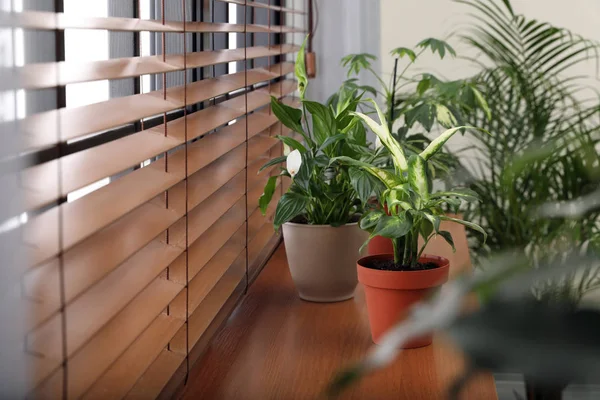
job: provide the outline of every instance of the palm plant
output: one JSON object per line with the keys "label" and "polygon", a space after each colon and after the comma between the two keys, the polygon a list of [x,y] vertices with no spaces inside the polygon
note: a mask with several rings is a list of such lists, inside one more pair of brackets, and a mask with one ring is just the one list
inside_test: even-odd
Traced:
{"label": "palm plant", "polygon": [[[516,14],[508,0],[456,0],[476,10],[477,21],[467,33],[462,36],[463,40],[484,55],[476,61],[483,70],[476,78],[480,83],[490,110],[489,114],[477,109],[467,117],[469,123],[492,132],[491,136],[478,134],[475,146],[478,179],[470,186],[483,200],[468,210],[464,216],[485,227],[490,236],[485,243],[477,236],[472,239],[477,255],[486,257],[495,252],[510,249],[521,249],[530,254],[531,264],[536,266],[536,248],[548,248],[547,243],[559,241],[563,232],[577,230],[580,246],[590,242],[598,231],[600,212],[593,211],[576,219],[569,217],[538,218],[538,209],[543,203],[566,201],[587,195],[598,187],[597,171],[600,159],[595,149],[600,135],[600,106],[597,100],[579,100],[585,89],[579,76],[572,76],[572,68],[598,56],[598,44],[574,34],[568,30]],[[552,294],[567,295],[576,303],[590,287],[568,279],[548,284],[536,291],[538,297],[547,297]],[[591,279],[590,284],[597,285],[597,280]]]}
{"label": "palm plant", "polygon": [[[392,239],[394,251],[394,263],[396,269],[417,269],[420,257],[429,240],[439,234],[454,248],[453,240],[449,232],[440,230],[440,221],[444,220],[456,222],[478,231],[485,237],[485,231],[477,225],[467,221],[446,216],[442,208],[444,204],[458,205],[461,200],[477,201],[476,195],[468,189],[458,189],[447,192],[432,192],[432,184],[427,163],[457,131],[466,127],[457,127],[446,130],[419,154],[414,154],[407,158],[402,148],[390,133],[385,115],[373,100],[369,100],[376,111],[380,120],[380,125],[364,113],[352,113],[368,125],[391,155],[393,170],[383,169],[371,164],[344,156],[336,157],[332,161],[344,163],[362,169],[383,183],[385,188],[378,201],[387,206],[388,213],[378,209],[372,209],[361,218],[360,227],[370,233],[369,240],[378,235]],[[425,243],[420,249],[418,244],[419,234],[423,237]]]}

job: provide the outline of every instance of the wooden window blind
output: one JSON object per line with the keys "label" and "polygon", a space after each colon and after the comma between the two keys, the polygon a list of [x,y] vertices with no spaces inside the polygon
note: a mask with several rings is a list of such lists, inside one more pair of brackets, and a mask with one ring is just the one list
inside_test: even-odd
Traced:
{"label": "wooden window blind", "polygon": [[[0,12],[0,23],[13,37],[15,64],[0,71],[0,91],[14,95],[15,118],[4,118],[2,132],[11,131],[20,141],[19,150],[1,156],[3,168],[20,167],[17,179],[22,201],[12,210],[20,236],[27,263],[16,285],[28,310],[23,346],[30,376],[28,398],[141,399],[155,398],[179,385],[210,339],[257,274],[279,239],[271,225],[276,200],[263,218],[257,202],[268,176],[280,172],[275,168],[256,174],[266,160],[282,154],[282,147],[275,135],[294,135],[277,121],[270,109],[270,95],[296,105],[293,61],[306,30],[303,0],[85,0],[20,1],[18,7]],[[275,201],[287,188],[279,185]],[[103,40],[85,42],[92,34]]]}

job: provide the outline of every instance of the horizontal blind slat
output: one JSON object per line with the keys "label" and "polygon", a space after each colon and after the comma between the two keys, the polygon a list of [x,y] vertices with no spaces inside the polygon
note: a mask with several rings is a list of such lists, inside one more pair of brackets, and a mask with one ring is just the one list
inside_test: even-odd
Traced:
{"label": "horizontal blind slat", "polygon": [[[73,354],[95,335],[101,328],[124,308],[132,299],[146,288],[178,255],[182,253],[183,249],[168,245],[156,239],[100,281],[85,292],[66,307],[68,336],[67,343],[67,351],[69,355]],[[28,348],[32,351],[51,357],[61,357],[61,346],[55,345],[61,341],[61,333],[56,328],[60,323],[53,319],[60,319],[58,313],[54,318],[28,335]]]}
{"label": "horizontal blind slat", "polygon": [[[188,323],[189,347],[193,347],[218,313],[221,307],[229,298],[233,294],[235,289],[242,279],[245,279],[245,268],[246,262],[245,255],[245,251],[242,251],[216,285],[204,299],[194,313],[189,316]],[[176,334],[171,343],[171,348],[176,351],[185,349],[186,338],[184,332],[181,331]]]}
{"label": "horizontal blind slat", "polygon": [[201,203],[232,179],[245,168],[246,158],[246,146],[243,144],[230,151],[199,171],[191,175],[188,179],[188,207],[192,208],[196,205]]}
{"label": "horizontal blind slat", "polygon": [[290,13],[305,14],[305,11],[298,9],[291,8],[274,5],[259,2],[250,0],[219,0],[219,1],[236,4],[244,6],[244,5],[250,7],[270,9],[270,10],[279,11]]}
{"label": "horizontal blind slat", "polygon": [[[244,33],[244,24],[190,21],[186,21],[185,26],[181,21],[160,20],[114,17],[83,17],[79,15],[38,11],[26,11],[11,13],[3,11],[0,14],[0,26],[7,27],[42,30],[87,29],[132,32],[142,32],[146,31],[153,32],[181,33],[185,32],[194,33],[217,33],[221,32]],[[255,24],[246,24],[246,31],[253,33],[298,33],[306,31],[299,27]]]}
{"label": "horizontal blind slat", "polygon": [[225,185],[196,207],[188,212],[189,235],[188,242],[191,245],[199,237],[226,212],[239,201],[245,201],[245,171],[242,171]]}
{"label": "horizontal blind slat", "polygon": [[189,249],[189,272],[188,279],[193,279],[197,274],[215,255],[245,222],[245,206],[243,202],[238,202],[229,210],[198,239]]}
{"label": "horizontal blind slat", "polygon": [[161,313],[152,323],[103,375],[89,390],[82,398],[88,400],[121,399],[129,392],[146,371],[160,355],[176,332],[184,325],[184,320],[172,317]]}
{"label": "horizontal blind slat", "polygon": [[184,287],[159,277],[157,278],[141,293],[116,317],[103,327],[101,331],[83,348],[68,361],[69,379],[69,394],[75,398],[81,396],[111,364],[118,358],[167,306]]}
{"label": "horizontal blind slat", "polygon": [[[269,47],[264,46],[248,47],[245,54],[244,48],[203,51],[184,54],[172,54],[152,56],[125,57],[87,62],[61,62],[35,63],[13,68],[0,68],[0,90],[6,90],[25,89],[29,90],[50,88],[63,85],[102,80],[111,80],[138,77],[144,75],[166,73],[204,67],[226,63],[290,53],[295,51],[295,47],[277,45]],[[278,72],[276,68],[272,68],[272,72]]]}
{"label": "horizontal blind slat", "polygon": [[142,400],[153,399],[157,397],[166,385],[176,371],[185,359],[185,356],[165,349],[160,354],[153,364],[147,370],[124,399],[129,400]]}
{"label": "horizontal blind slat", "polygon": [[204,299],[225,273],[245,247],[246,235],[246,228],[244,224],[219,250],[188,284],[189,289],[189,312],[192,313],[199,307]]}
{"label": "horizontal blind slat", "polygon": [[[56,129],[60,129],[60,139],[64,141],[73,140],[88,135],[114,128],[119,127],[140,119],[172,111],[183,107],[185,102],[184,95],[188,93],[187,104],[200,102],[243,88],[246,84],[251,85],[278,77],[278,75],[261,68],[246,73],[242,72],[199,81],[189,84],[186,91],[183,86],[177,86],[167,89],[165,100],[161,91],[116,98],[84,106],[50,111],[33,115],[19,121],[19,132],[23,139],[24,150],[31,150],[46,147],[55,143],[58,137]],[[295,82],[286,80],[281,83],[271,84],[271,94],[276,96],[285,95],[295,90]]]}

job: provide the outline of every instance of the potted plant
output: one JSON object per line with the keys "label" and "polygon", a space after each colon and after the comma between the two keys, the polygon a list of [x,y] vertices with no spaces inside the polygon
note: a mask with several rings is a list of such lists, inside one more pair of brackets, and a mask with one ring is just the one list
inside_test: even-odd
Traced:
{"label": "potted plant", "polygon": [[[370,180],[356,175],[350,166],[332,160],[339,156],[354,156],[357,150],[368,147],[364,126],[351,115],[361,100],[353,91],[348,91],[335,108],[305,99],[307,83],[302,46],[297,59],[295,71],[298,81],[301,109],[290,107],[273,98],[271,103],[273,112],[284,125],[301,135],[305,139],[303,144],[288,136],[277,136],[291,152],[266,163],[261,169],[286,162],[280,174],[269,178],[259,202],[263,215],[272,198],[277,179],[286,177],[292,180],[287,193],[283,194],[277,205],[274,217],[274,226],[276,230],[283,226],[283,234],[290,271],[300,297],[305,300],[319,302],[334,302],[352,298],[358,282],[354,252],[347,249],[358,249],[367,236],[358,226],[362,204],[357,193],[371,193]],[[308,123],[310,113],[312,124]]]}
{"label": "potted plant", "polygon": [[[378,209],[371,209],[361,218],[360,227],[370,233],[367,241],[378,235],[392,240],[393,254],[372,255],[358,260],[358,279],[364,285],[373,341],[378,343],[383,333],[404,317],[410,306],[424,298],[430,289],[440,286],[448,279],[449,263],[444,258],[423,254],[424,247],[434,235],[440,235],[454,248],[450,233],[439,229],[441,220],[453,221],[474,229],[485,235],[483,229],[473,223],[447,216],[443,212],[442,205],[462,200],[471,201],[478,200],[470,189],[458,189],[447,192],[432,192],[427,162],[453,134],[465,127],[456,127],[445,131],[420,153],[406,158],[403,149],[390,133],[385,116],[374,101],[370,100],[379,117],[381,125],[362,113],[353,113],[370,127],[390,153],[395,168],[391,171],[343,156],[333,160],[358,167],[371,174],[382,182],[386,188],[379,199],[380,204],[386,204],[388,213]],[[430,345],[432,339],[430,334],[404,344],[405,349]],[[419,248],[418,241],[420,235],[424,240],[424,245]]]}
{"label": "potted plant", "polygon": [[[346,55],[342,60],[342,65],[347,68],[348,80],[344,82],[344,87],[357,88],[379,96],[383,101],[383,111],[387,119],[388,128],[394,137],[400,144],[407,157],[421,153],[431,142],[427,135],[439,127],[448,128],[463,125],[464,117],[475,109],[481,109],[487,116],[489,112],[487,102],[478,88],[477,79],[444,80],[431,73],[410,74],[411,69],[428,49],[434,55],[438,55],[442,60],[446,56],[455,57],[456,53],[450,44],[443,40],[432,38],[428,38],[419,42],[414,48],[399,47],[389,52],[394,59],[393,74],[388,83],[373,69],[372,64],[377,59],[374,55],[366,53]],[[466,171],[459,161],[459,156],[440,149],[429,161],[428,166],[432,179],[441,180],[446,188],[469,180]],[[370,241],[368,247],[369,255],[392,253],[392,244],[389,239],[377,236]],[[361,84],[356,77],[362,71],[367,71],[378,83],[378,88]],[[389,153],[384,149],[380,162],[374,165],[381,167],[392,167],[392,160]],[[445,209],[449,216],[460,218],[457,207],[450,207]],[[330,98],[329,102],[335,104],[338,98],[337,93]],[[404,58],[408,61],[399,69],[399,64]],[[369,104],[364,104],[365,109],[373,111]],[[457,179],[459,174],[465,179]],[[374,198],[371,203],[377,204]]]}

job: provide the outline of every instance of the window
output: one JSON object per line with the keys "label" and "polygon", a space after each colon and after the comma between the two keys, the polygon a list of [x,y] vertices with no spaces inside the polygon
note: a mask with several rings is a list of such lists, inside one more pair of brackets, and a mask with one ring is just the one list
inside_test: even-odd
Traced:
{"label": "window", "polygon": [[[273,0],[239,5],[233,0],[144,0],[125,2],[121,0],[30,0],[22,4],[18,20],[28,24],[2,30],[14,46],[2,48],[2,62],[16,65],[15,74],[25,78],[2,92],[3,112],[19,119],[14,137],[23,138],[22,146],[7,157],[25,164],[18,179],[25,200],[0,225],[0,231],[18,231],[29,258],[16,287],[30,311],[27,332],[21,345],[34,372],[29,389],[49,398],[78,398],[84,395],[114,398],[143,393],[145,398],[156,397],[181,367],[186,369],[208,333],[222,322],[234,301],[240,297],[279,238],[258,209],[257,199],[273,170],[257,173],[264,160],[281,154],[281,145],[273,136],[291,133],[279,123],[270,110],[271,95],[296,105],[293,61],[300,44],[281,28],[283,9]],[[280,184],[276,193],[279,197],[287,187]],[[63,13],[54,9],[55,3],[65,8]]]}

